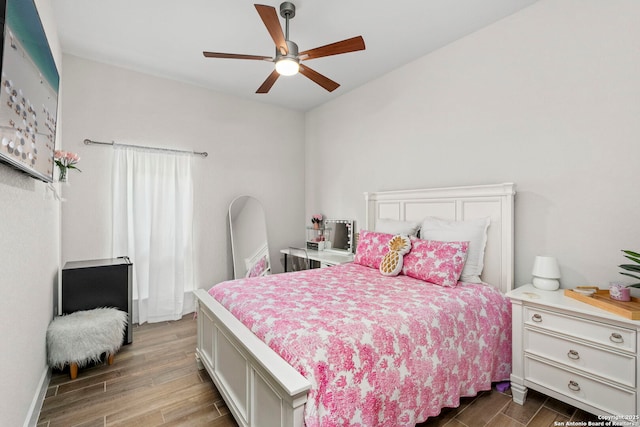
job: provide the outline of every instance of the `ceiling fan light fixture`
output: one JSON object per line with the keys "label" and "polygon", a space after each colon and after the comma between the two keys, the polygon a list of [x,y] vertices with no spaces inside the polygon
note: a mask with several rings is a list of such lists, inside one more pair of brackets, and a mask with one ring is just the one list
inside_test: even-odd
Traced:
{"label": "ceiling fan light fixture", "polygon": [[291,76],[297,74],[299,71],[299,61],[293,58],[283,57],[276,62],[275,67],[276,71],[281,75],[286,76]]}

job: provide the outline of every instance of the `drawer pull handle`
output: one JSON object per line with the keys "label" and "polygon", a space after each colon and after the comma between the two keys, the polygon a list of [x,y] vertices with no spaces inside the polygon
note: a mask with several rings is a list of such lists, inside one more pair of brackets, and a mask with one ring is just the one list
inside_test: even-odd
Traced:
{"label": "drawer pull handle", "polygon": [[580,391],[580,387],[578,383],[574,381],[570,380],[568,384],[568,388],[573,391]]}
{"label": "drawer pull handle", "polygon": [[614,342],[615,343],[623,343],[624,341],[624,340],[621,334],[617,333],[612,333],[610,336],[610,341]]}
{"label": "drawer pull handle", "polygon": [[542,316],[539,314],[534,314],[532,317],[532,321],[540,323],[541,321],[542,323]]}
{"label": "drawer pull handle", "polygon": [[567,356],[571,359],[576,360],[580,359],[579,353],[577,351],[573,350],[569,350],[569,351],[567,354]]}

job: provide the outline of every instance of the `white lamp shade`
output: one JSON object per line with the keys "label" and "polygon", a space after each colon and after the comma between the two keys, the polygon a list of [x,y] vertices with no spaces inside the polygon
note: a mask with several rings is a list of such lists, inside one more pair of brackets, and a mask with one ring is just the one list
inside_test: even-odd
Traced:
{"label": "white lamp shade", "polygon": [[560,272],[558,263],[556,258],[547,256],[536,256],[534,263],[532,274],[533,275],[532,284],[539,289],[552,291],[559,289],[559,284]]}
{"label": "white lamp shade", "polygon": [[548,256],[536,256],[533,268],[532,275],[536,277],[551,279],[558,279],[561,277],[558,263],[556,258]]}

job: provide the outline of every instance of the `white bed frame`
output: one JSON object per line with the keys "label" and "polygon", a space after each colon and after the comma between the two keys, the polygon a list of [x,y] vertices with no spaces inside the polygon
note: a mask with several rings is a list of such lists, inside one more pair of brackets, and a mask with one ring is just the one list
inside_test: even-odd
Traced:
{"label": "white bed frame", "polygon": [[[223,397],[238,424],[243,427],[304,427],[303,412],[310,384],[307,380],[255,335],[202,288],[194,292],[197,299],[197,339],[196,358],[201,368],[206,369]],[[429,215],[451,220],[465,220],[490,216],[491,220],[488,235],[482,279],[506,293],[513,288],[513,241],[514,233],[513,212],[515,189],[514,183],[504,184],[417,190],[389,191],[365,194],[366,206],[366,229],[374,230],[378,218],[419,221]]]}

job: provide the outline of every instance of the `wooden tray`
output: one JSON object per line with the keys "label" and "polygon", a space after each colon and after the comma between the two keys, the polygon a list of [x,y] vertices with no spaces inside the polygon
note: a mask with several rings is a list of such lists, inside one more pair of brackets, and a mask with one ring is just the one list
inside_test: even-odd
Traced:
{"label": "wooden tray", "polygon": [[640,320],[640,298],[632,297],[630,302],[623,302],[610,299],[608,290],[598,290],[591,296],[587,296],[574,291],[571,289],[564,289],[564,295],[569,297],[594,306],[632,320]]}

